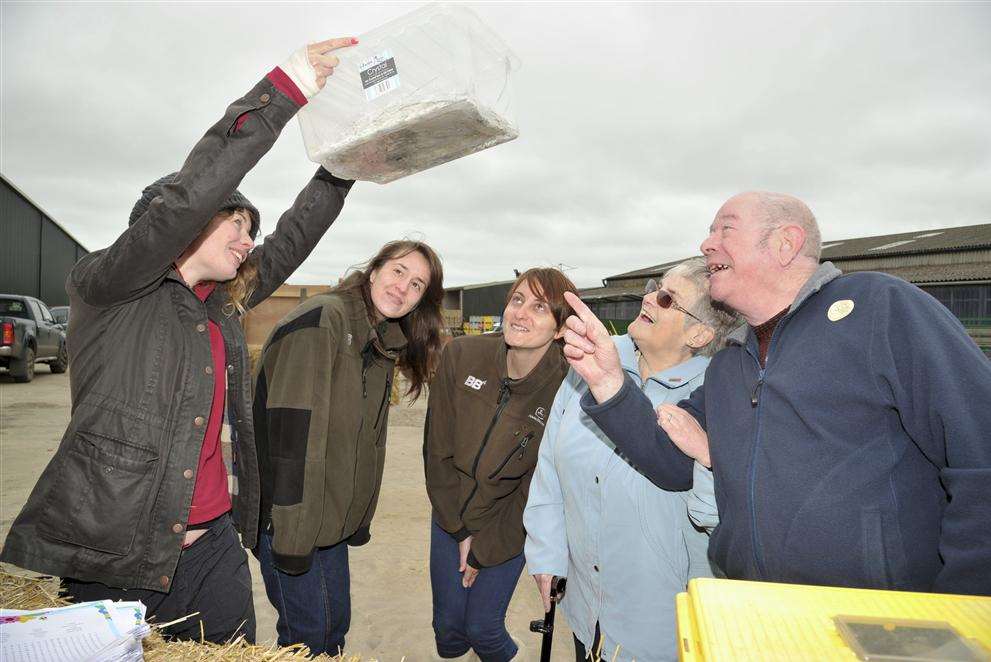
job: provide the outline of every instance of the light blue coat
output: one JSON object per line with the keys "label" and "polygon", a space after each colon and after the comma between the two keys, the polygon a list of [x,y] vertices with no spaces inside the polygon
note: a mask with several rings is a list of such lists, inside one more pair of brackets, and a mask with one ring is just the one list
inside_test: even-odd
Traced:
{"label": "light blue coat", "polygon": [[[688,513],[699,525],[711,529],[718,522],[711,473],[696,462],[694,488],[687,492],[668,492],[655,486],[618,455],[613,444],[580,407],[579,400],[589,389],[572,369],[555,397],[542,442],[523,517],[527,535],[525,551],[529,574],[543,573],[567,577],[566,595],[560,605],[575,635],[589,648],[597,622],[601,625],[603,659],[611,660],[619,645],[617,660],[677,660],[675,594],[685,590],[688,578],[711,575],[706,555],[708,536],[693,528]],[[702,383],[709,358],[696,357],[642,381],[639,375],[633,342],[625,335],[614,338],[625,371],[643,390],[653,404],[677,403]]]}

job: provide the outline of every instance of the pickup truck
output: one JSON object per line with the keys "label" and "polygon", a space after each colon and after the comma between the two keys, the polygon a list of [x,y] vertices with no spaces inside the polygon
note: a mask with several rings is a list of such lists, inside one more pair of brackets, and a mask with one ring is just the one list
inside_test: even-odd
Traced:
{"label": "pickup truck", "polygon": [[47,363],[52,373],[64,373],[69,365],[64,325],[57,324],[45,303],[28,296],[0,294],[0,368],[7,368],[15,382],[29,382],[34,378],[36,362]]}

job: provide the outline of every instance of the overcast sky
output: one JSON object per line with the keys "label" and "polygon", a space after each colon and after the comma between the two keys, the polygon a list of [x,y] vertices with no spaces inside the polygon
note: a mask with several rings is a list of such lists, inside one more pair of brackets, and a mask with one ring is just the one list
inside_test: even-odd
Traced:
{"label": "overcast sky", "polygon": [[[579,286],[595,285],[605,276],[695,254],[714,213],[728,196],[746,189],[791,192],[811,204],[827,239],[991,222],[991,3],[939,4],[478,4],[471,7],[510,45],[522,63],[512,80],[520,139],[389,184],[356,183],[341,216],[291,283],[332,283],[343,270],[370,257],[384,241],[409,234],[425,238],[444,258],[447,286],[511,278],[513,269],[564,263]],[[91,250],[105,246],[119,234],[142,187],[178,167],[191,147],[227,106],[302,43],[332,36],[359,35],[421,4],[118,3],[2,3],[2,143],[0,171]],[[259,207],[266,232],[313,172],[295,119],[268,155],[245,179],[240,189]]]}

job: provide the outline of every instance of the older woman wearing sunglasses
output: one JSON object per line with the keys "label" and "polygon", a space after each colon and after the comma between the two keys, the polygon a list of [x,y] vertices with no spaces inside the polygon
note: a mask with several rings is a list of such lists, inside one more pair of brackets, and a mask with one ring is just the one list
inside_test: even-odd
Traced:
{"label": "older woman wearing sunglasses", "polygon": [[[576,659],[627,660],[677,660],[674,594],[684,590],[690,577],[711,575],[706,557],[707,529],[716,526],[716,512],[711,473],[697,463],[693,490],[673,493],[656,487],[618,454],[614,445],[581,409],[579,401],[588,388],[572,369],[558,391],[547,424],[524,514],[526,563],[549,610],[549,587],[552,576],[568,577],[568,588],[561,605],[575,636]],[[677,403],[702,383],[709,357],[722,347],[737,318],[711,305],[705,261],[694,257],[669,270],[659,286],[649,282],[640,313],[629,327],[628,334],[614,338],[624,369],[654,404]]]}

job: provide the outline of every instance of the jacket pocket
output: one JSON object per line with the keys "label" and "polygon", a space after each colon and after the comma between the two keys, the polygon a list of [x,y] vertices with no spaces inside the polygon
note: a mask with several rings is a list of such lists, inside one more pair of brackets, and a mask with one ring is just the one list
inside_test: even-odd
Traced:
{"label": "jacket pocket", "polygon": [[38,532],[47,537],[111,554],[126,555],[131,549],[138,524],[144,509],[158,457],[151,449],[90,432],[79,431],[74,434],[73,443],[62,459],[54,484],[50,488]]}
{"label": "jacket pocket", "polygon": [[535,445],[533,433],[527,433],[505,458],[497,466],[487,477],[490,480],[494,479],[503,480],[518,480],[526,476],[535,464],[536,452],[530,448]]}

